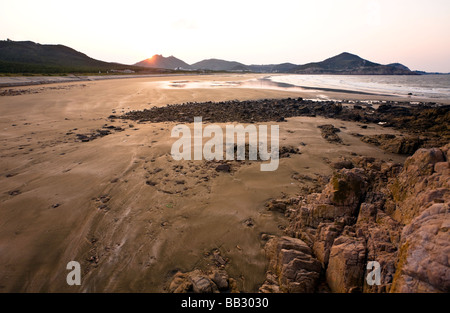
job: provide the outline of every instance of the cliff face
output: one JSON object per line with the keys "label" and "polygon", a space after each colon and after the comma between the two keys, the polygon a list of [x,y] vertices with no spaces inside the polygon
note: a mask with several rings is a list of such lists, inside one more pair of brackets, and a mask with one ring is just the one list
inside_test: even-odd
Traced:
{"label": "cliff face", "polygon": [[[336,171],[328,184],[321,193],[312,194],[298,200],[296,205],[288,206],[286,210],[291,222],[287,232],[288,237],[272,237],[266,245],[266,252],[269,259],[269,265],[266,281],[260,290],[264,292],[307,292],[328,290],[334,292],[450,292],[450,235],[449,231],[450,221],[450,144],[442,148],[420,149],[401,166],[365,157],[357,157],[345,168]],[[372,269],[366,270],[369,261],[378,261],[381,267],[381,284],[369,286],[365,278]]]}

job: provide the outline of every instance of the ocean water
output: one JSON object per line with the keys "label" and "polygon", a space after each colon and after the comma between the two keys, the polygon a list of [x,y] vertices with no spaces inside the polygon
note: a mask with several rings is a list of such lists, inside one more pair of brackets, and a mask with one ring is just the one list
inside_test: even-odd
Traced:
{"label": "ocean water", "polygon": [[354,91],[377,94],[388,95],[410,96],[412,97],[436,99],[450,99],[450,75],[419,75],[409,76],[397,75],[393,76],[377,75],[281,75],[270,77],[270,80],[276,83],[286,84],[299,87],[332,89]]}

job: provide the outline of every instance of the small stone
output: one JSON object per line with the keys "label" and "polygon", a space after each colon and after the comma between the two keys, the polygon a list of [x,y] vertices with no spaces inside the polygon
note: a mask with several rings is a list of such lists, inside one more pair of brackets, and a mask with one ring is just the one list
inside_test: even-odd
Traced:
{"label": "small stone", "polygon": [[231,166],[227,164],[221,164],[219,165],[214,169],[218,172],[230,172],[231,170]]}
{"label": "small stone", "polygon": [[218,265],[225,265],[227,263],[225,259],[221,256],[219,252],[215,252],[213,256],[214,258],[214,259]]}
{"label": "small stone", "polygon": [[244,225],[246,225],[248,227],[253,227],[254,225],[254,220],[251,218],[249,218],[244,221]]}

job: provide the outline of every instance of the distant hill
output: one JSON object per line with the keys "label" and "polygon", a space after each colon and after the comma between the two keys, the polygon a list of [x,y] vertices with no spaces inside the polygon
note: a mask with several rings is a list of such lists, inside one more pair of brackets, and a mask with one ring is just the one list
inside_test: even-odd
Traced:
{"label": "distant hill", "polygon": [[101,61],[91,58],[84,54],[66,46],[62,45],[44,45],[28,41],[15,41],[7,40],[5,41],[0,41],[0,72],[7,73],[54,73],[85,72],[95,73],[100,71],[117,70],[117,71],[126,70],[141,71],[146,69],[115,63],[110,63]]}
{"label": "distant hill", "polygon": [[152,57],[142,61],[135,64],[135,66],[147,67],[150,68],[173,69],[186,69],[184,70],[192,69],[192,67],[183,61],[174,57],[175,56],[164,57],[161,55],[155,55]]}
{"label": "distant hill", "polygon": [[417,75],[417,72],[413,72],[405,66],[399,63],[395,63],[383,65],[366,60],[356,55],[345,52],[321,62],[310,63],[302,65],[297,65],[290,63],[263,65],[246,65],[238,62],[215,59],[204,60],[193,64],[190,66],[195,69],[218,71],[247,71],[263,73],[286,73],[309,74],[348,74],[371,75]]}
{"label": "distant hill", "polygon": [[321,62],[310,63],[298,66],[289,71],[290,73],[305,74],[335,74],[368,75],[417,75],[402,64],[396,63],[388,65],[383,65],[366,60],[356,55],[345,52]]}
{"label": "distant hill", "polygon": [[410,71],[410,69],[404,65],[399,63],[390,63],[392,64],[388,64],[387,66],[394,67],[398,69],[404,70],[406,71]]}
{"label": "distant hill", "polygon": [[281,73],[285,73],[298,65],[290,63],[277,64],[265,65],[246,65],[242,63],[234,61],[229,61],[218,59],[206,59],[191,65],[192,68],[201,70],[222,71],[235,71],[250,72],[271,73],[275,73],[279,72]]}
{"label": "distant hill", "polygon": [[249,68],[245,65],[241,63],[233,61],[229,61],[217,59],[206,59],[208,60],[203,60],[199,62],[195,63],[191,65],[192,68],[201,70],[224,71],[249,71]]}
{"label": "distant hill", "polygon": [[281,64],[260,65],[249,65],[248,67],[251,71],[255,72],[266,73],[286,73],[299,66],[291,63],[283,63]]}

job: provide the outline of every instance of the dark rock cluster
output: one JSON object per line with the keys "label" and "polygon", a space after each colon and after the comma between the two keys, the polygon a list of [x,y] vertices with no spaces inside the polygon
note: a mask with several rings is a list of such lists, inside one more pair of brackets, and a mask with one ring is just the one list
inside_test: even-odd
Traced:
{"label": "dark rock cluster", "polygon": [[122,127],[110,125],[104,125],[102,129],[98,129],[88,134],[76,134],[76,139],[82,142],[87,142],[92,141],[99,138],[112,134],[113,130],[115,132],[121,132],[125,130]]}
{"label": "dark rock cluster", "polygon": [[[442,146],[450,141],[450,105],[440,105],[432,103],[388,102],[382,102],[369,104],[361,102],[318,101],[311,100],[288,98],[284,99],[269,99],[240,101],[208,102],[199,103],[194,102],[156,107],[139,111],[131,111],[121,116],[111,115],[111,119],[117,118],[135,120],[141,122],[167,122],[192,123],[197,116],[201,117],[204,123],[217,123],[236,122],[243,123],[282,122],[291,117],[300,116],[320,116],[348,121],[354,121],[367,124],[374,123],[387,127],[392,127],[410,134],[413,139],[408,142],[401,142],[395,139],[392,145],[401,146],[398,150],[402,153],[412,154],[420,147]],[[387,145],[378,143],[382,149]],[[381,138],[375,138],[375,139],[379,142]]]}
{"label": "dark rock cluster", "polygon": [[330,124],[324,124],[326,125],[321,125],[317,127],[321,129],[321,134],[323,138],[332,143],[342,143],[342,141],[340,137],[336,134],[341,131],[340,130],[332,125]]}

